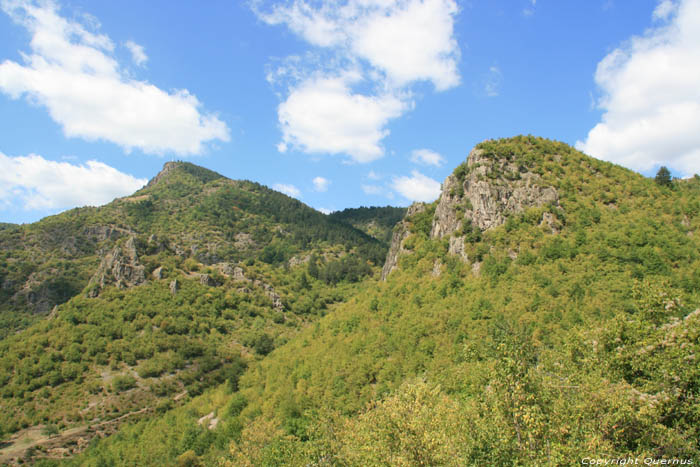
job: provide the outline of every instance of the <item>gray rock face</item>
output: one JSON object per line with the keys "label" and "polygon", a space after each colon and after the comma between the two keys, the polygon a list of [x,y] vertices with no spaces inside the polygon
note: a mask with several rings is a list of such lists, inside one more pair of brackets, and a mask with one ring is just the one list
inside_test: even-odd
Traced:
{"label": "gray rock face", "polygon": [[[464,231],[465,227],[484,231],[503,225],[510,215],[521,213],[530,208],[550,205],[559,206],[557,190],[550,186],[543,186],[541,176],[518,162],[517,157],[510,160],[496,158],[479,149],[475,149],[469,154],[466,165],[459,168],[445,179],[432,222],[431,237],[437,239],[449,237],[448,254],[459,256],[465,262],[470,262],[466,249]],[[381,276],[383,281],[396,267],[400,256],[411,252],[404,248],[404,242],[410,234],[407,218],[425,209],[426,205],[422,203],[416,203],[409,208],[404,219],[395,227],[390,248]],[[559,232],[561,225],[554,215],[545,211],[541,224],[555,234]],[[480,273],[481,263],[476,262],[472,269],[475,276]]]}
{"label": "gray rock face", "polygon": [[381,280],[386,280],[391,271],[395,269],[398,263],[398,258],[403,254],[409,252],[403,246],[405,239],[410,235],[409,224],[406,219],[420,212],[422,212],[427,208],[427,204],[423,203],[413,203],[408,209],[403,220],[397,224],[393,231],[391,245],[384,264],[381,276]]}
{"label": "gray rock face", "polygon": [[467,160],[467,169],[463,179],[459,179],[455,174],[449,175],[443,184],[441,196],[435,213],[431,234],[432,238],[441,238],[461,229],[465,222],[471,222],[473,226],[483,231],[505,224],[508,215],[520,213],[531,207],[538,207],[549,204],[558,205],[558,192],[552,187],[546,187],[539,185],[541,177],[537,174],[529,171],[515,162],[504,160],[496,160],[484,156],[483,151],[475,149],[470,154]]}
{"label": "gray rock face", "polygon": [[89,296],[94,297],[98,295],[100,291],[110,284],[114,284],[119,288],[127,288],[136,286],[145,282],[145,270],[144,266],[140,264],[135,246],[134,237],[130,237],[122,247],[115,246],[113,250],[104,256],[97,270],[89,282]]}

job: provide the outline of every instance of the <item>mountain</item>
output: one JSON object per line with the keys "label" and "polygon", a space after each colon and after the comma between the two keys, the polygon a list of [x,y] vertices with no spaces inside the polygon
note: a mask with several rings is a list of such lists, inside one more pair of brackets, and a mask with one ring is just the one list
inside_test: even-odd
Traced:
{"label": "mountain", "polygon": [[388,206],[384,207],[363,207],[357,208],[350,208],[328,214],[331,219],[349,224],[358,229],[388,245],[391,241],[393,227],[404,217],[407,208],[401,208]]}
{"label": "mountain", "polygon": [[[8,226],[0,230],[0,313],[3,331],[0,347],[0,435],[11,439],[10,448],[21,444],[38,431],[78,433],[83,440],[113,432],[122,421],[168,410],[214,385],[225,383],[234,389],[244,366],[262,357],[356,292],[362,281],[378,274],[388,248],[383,243],[343,222],[336,221],[294,199],[253,182],[231,180],[209,170],[184,162],[167,162],[162,171],[137,193],[97,208],[78,208],[28,225]],[[0,450],[0,461],[8,457]]]}
{"label": "mountain", "polygon": [[[700,176],[665,186],[618,166],[593,159],[564,144],[529,135],[480,143],[445,181],[439,201],[412,206],[394,232],[383,279],[369,281],[325,316],[258,361],[252,363],[238,380],[238,390],[221,386],[161,416],[122,427],[117,436],[96,443],[74,461],[75,465],[178,463],[192,465],[420,465],[571,465],[586,457],[674,459],[697,459],[700,454],[700,368],[697,364],[700,329]],[[213,429],[200,421],[213,416],[219,422]]]}
{"label": "mountain", "polygon": [[[391,248],[351,227],[354,212],[341,220],[309,212],[299,226],[299,215],[281,218],[293,207],[306,214],[308,207],[249,182],[196,178],[205,169],[179,165],[130,198],[115,201],[137,235],[120,237],[95,256],[82,291],[33,326],[0,341],[1,427],[24,428],[7,439],[14,447],[40,429],[57,434],[24,453],[28,461],[86,450],[66,461],[42,460],[44,465],[570,465],[592,457],[694,460],[700,455],[700,368],[696,361],[700,345],[700,176],[663,185],[626,169],[588,157],[565,144],[529,136],[481,142],[444,182],[438,201],[413,204],[391,231]],[[223,190],[243,199],[278,199],[285,213],[269,210],[270,201],[249,204],[227,224],[231,202],[212,203],[195,216],[196,207]],[[258,224],[276,233],[245,250],[224,254],[228,232],[252,232]],[[148,249],[151,232],[167,240],[164,250]],[[192,189],[184,190],[170,176],[191,181]],[[149,209],[124,207],[151,201]],[[112,436],[86,443],[94,433]]]}
{"label": "mountain", "polygon": [[[37,315],[47,314],[55,306],[78,294],[90,281],[105,252],[126,239],[133,238],[138,244],[139,254],[187,257],[207,265],[225,262],[237,262],[256,258],[271,264],[281,264],[300,252],[309,251],[324,242],[341,245],[346,251],[356,247],[361,257],[377,264],[383,260],[384,248],[380,243],[354,229],[350,229],[295,200],[253,182],[229,180],[216,173],[189,163],[169,162],[148,185],[131,196],[119,199],[101,208],[80,208],[46,218],[35,224],[18,226],[8,225],[0,230],[0,311],[1,337],[32,322]],[[157,266],[153,264],[144,264],[149,273]]]}

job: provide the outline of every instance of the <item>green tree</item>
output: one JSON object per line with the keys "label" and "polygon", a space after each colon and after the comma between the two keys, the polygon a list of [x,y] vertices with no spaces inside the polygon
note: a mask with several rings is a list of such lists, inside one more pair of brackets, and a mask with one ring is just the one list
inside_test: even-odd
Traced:
{"label": "green tree", "polygon": [[663,165],[658,171],[655,178],[655,182],[661,186],[670,186],[672,181],[670,172],[668,168]]}

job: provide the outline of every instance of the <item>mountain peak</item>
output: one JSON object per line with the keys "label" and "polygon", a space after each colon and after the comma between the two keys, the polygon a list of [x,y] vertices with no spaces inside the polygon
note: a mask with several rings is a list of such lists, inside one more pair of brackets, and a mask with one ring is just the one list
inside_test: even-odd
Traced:
{"label": "mountain peak", "polygon": [[162,169],[154,178],[150,180],[146,187],[152,187],[168,179],[173,175],[177,173],[182,173],[195,178],[201,182],[205,183],[224,177],[216,172],[188,162],[178,161],[170,161],[165,163]]}
{"label": "mountain peak", "polygon": [[181,162],[168,161],[164,165],[160,172],[153,178],[148,182],[147,187],[153,186],[157,184],[161,181],[167,178],[178,166],[182,164]]}

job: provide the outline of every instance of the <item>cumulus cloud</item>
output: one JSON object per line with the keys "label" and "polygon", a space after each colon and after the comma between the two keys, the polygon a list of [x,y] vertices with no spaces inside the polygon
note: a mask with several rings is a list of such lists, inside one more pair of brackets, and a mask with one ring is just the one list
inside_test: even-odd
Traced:
{"label": "cumulus cloud", "polygon": [[280,192],[285,194],[291,197],[298,198],[300,197],[301,192],[295,185],[289,184],[278,183],[273,185],[273,189]]}
{"label": "cumulus cloud", "polygon": [[[291,76],[295,82],[287,88],[288,98],[277,108],[284,141],[277,147],[283,151],[291,145],[307,153],[348,154],[355,162],[368,162],[383,156],[382,139],[388,135],[387,124],[413,107],[413,100],[409,87],[416,82],[430,82],[438,92],[456,86],[460,81],[457,65],[460,52],[454,33],[454,22],[458,9],[455,0],[349,0],[343,3],[290,0],[265,9],[264,0],[253,1],[254,10],[262,20],[272,25],[283,24],[318,50],[317,55],[303,59],[296,57],[267,76],[277,82],[282,76]],[[325,60],[317,59],[322,52],[328,54]]]}
{"label": "cumulus cloud", "polygon": [[131,52],[133,62],[138,66],[142,66],[147,62],[148,58],[145,52],[144,47],[132,41],[128,41],[123,45]]}
{"label": "cumulus cloud", "polygon": [[433,166],[438,167],[442,166],[445,162],[445,158],[438,153],[429,149],[417,149],[412,151],[410,159],[412,162],[424,165],[429,165]]}
{"label": "cumulus cloud", "polygon": [[318,176],[313,179],[313,181],[314,189],[319,192],[323,192],[327,191],[331,181],[323,177]]}
{"label": "cumulus cloud", "polygon": [[320,3],[304,0],[294,0],[275,5],[270,12],[263,12],[261,2],[255,2],[257,14],[269,24],[284,24],[311,44],[323,48],[335,48],[350,58],[364,60],[372,67],[386,75],[392,83],[400,86],[415,81],[423,80],[432,82],[436,89],[443,90],[460,84],[457,66],[459,48],[454,37],[454,18],[458,11],[456,2],[452,0],[350,0],[344,4],[327,2]]}
{"label": "cumulus cloud", "polygon": [[47,160],[38,155],[10,157],[0,153],[0,204],[11,205],[21,204],[27,210],[68,208],[89,205],[96,206],[104,204],[116,198],[130,194],[147,184],[147,180],[136,178],[98,161],[92,159],[84,164],[74,164]]}
{"label": "cumulus cloud", "polygon": [[421,201],[426,202],[433,201],[440,196],[441,185],[438,181],[426,176],[415,170],[413,170],[410,177],[406,176],[395,177],[392,182],[392,188],[404,197],[412,201]]}
{"label": "cumulus cloud", "polygon": [[[229,141],[229,129],[215,114],[201,112],[201,105],[197,98],[186,90],[164,91],[147,82],[132,80],[113,56],[114,45],[109,37],[90,30],[90,26],[65,18],[59,14],[59,6],[51,0],[36,2],[29,0],[0,0],[0,7],[18,24],[26,28],[31,37],[30,45],[31,53],[23,53],[23,64],[8,60],[0,64],[0,91],[15,99],[24,96],[32,103],[45,107],[53,120],[60,124],[66,137],[108,141],[123,147],[127,152],[136,147],[147,153],[160,154],[167,152],[186,155],[203,153],[206,142],[214,140]],[[137,62],[146,58],[135,53],[134,58]]]}
{"label": "cumulus cloud", "polygon": [[324,208],[320,207],[322,208],[317,208],[318,211],[326,215],[330,214],[333,212],[335,212],[331,209]]}
{"label": "cumulus cloud", "polygon": [[350,78],[345,75],[336,77],[321,77],[306,81],[292,91],[287,99],[278,108],[279,121],[283,134],[283,142],[278,148],[283,152],[290,146],[309,153],[349,154],[355,162],[369,162],[382,156],[384,151],[379,141],[389,132],[383,128],[389,120],[400,115],[406,107],[406,103],[392,95],[367,96],[353,93],[349,86]]}
{"label": "cumulus cloud", "polygon": [[605,57],[598,65],[594,78],[603,93],[598,105],[604,112],[601,120],[588,134],[586,140],[577,142],[576,147],[600,159],[611,161],[639,171],[649,171],[660,165],[665,165],[686,176],[700,172],[700,73],[700,0],[686,0],[671,2],[666,0],[659,3],[653,13],[654,19],[662,22],[641,36],[633,37]]}

